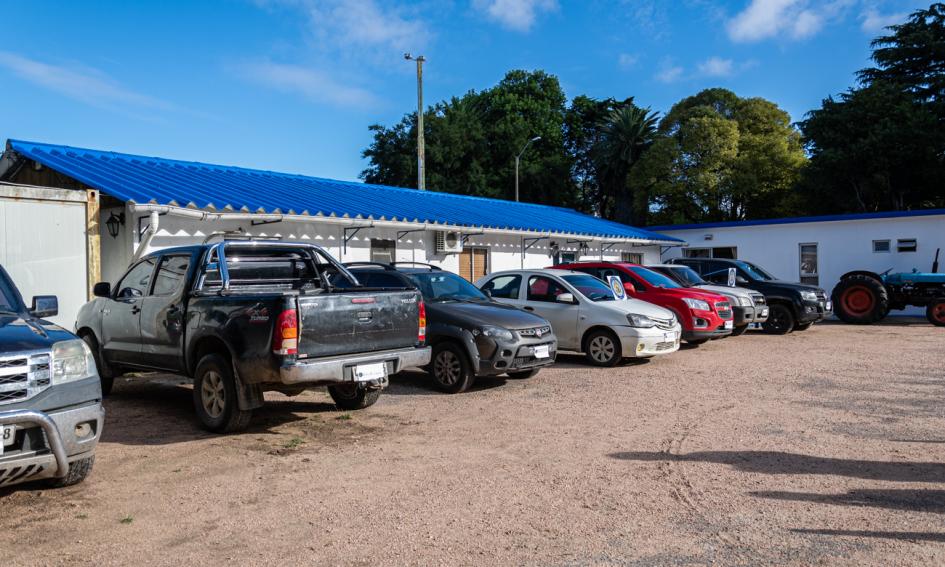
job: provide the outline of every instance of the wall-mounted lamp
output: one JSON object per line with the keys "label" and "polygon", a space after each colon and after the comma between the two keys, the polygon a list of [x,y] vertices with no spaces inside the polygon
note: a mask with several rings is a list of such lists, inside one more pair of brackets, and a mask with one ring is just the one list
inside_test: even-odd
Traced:
{"label": "wall-mounted lamp", "polygon": [[117,214],[112,212],[110,216],[106,221],[106,227],[110,236],[116,239],[121,226],[125,225],[125,216],[124,212]]}

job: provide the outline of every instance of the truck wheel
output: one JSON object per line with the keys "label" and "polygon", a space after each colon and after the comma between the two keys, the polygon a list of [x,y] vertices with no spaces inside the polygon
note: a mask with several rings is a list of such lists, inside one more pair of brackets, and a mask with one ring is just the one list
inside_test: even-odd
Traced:
{"label": "truck wheel", "polygon": [[788,306],[780,304],[774,304],[770,306],[768,319],[762,325],[764,331],[769,334],[782,335],[789,333],[794,329],[795,321],[793,314]]}
{"label": "truck wheel", "polygon": [[945,298],[939,298],[932,301],[928,306],[926,312],[927,319],[935,326],[945,326]]}
{"label": "truck wheel", "polygon": [[248,426],[252,414],[252,410],[243,410],[239,408],[235,382],[230,361],[219,354],[208,354],[198,362],[194,378],[193,396],[196,414],[204,428],[217,433],[228,433],[242,431]]}
{"label": "truck wheel", "polygon": [[536,376],[541,369],[537,368],[527,370],[521,371],[512,371],[508,372],[508,377],[514,379],[527,379]]}
{"label": "truck wheel", "polygon": [[381,389],[368,390],[356,384],[343,384],[345,385],[329,386],[327,390],[338,408],[342,410],[358,410],[366,408],[374,404],[379,398],[381,394]]}
{"label": "truck wheel", "polygon": [[114,373],[108,364],[102,360],[96,338],[90,333],[86,332],[81,335],[81,337],[89,347],[92,353],[100,379],[102,392],[103,396],[108,396],[112,390],[114,382]]}
{"label": "truck wheel", "polygon": [[750,326],[749,324],[735,327],[734,326],[731,336],[740,336],[747,332]]}
{"label": "truck wheel", "polygon": [[844,322],[855,324],[870,324],[878,321],[885,317],[889,310],[889,299],[887,290],[881,281],[873,277],[860,274],[855,274],[842,279],[835,287],[832,292],[832,300],[835,314]]}
{"label": "truck wheel", "polygon": [[55,488],[70,486],[77,484],[85,480],[92,470],[94,462],[94,455],[77,460],[69,464],[69,469],[65,477],[52,479],[48,480],[48,485]]}
{"label": "truck wheel", "polygon": [[429,372],[438,388],[447,393],[459,393],[468,389],[473,383],[475,379],[470,362],[460,347],[453,343],[444,342],[434,346]]}
{"label": "truck wheel", "polygon": [[622,359],[622,348],[619,340],[615,334],[611,331],[602,329],[592,332],[585,338],[584,345],[584,350],[586,358],[590,364],[603,367],[611,367],[617,365]]}

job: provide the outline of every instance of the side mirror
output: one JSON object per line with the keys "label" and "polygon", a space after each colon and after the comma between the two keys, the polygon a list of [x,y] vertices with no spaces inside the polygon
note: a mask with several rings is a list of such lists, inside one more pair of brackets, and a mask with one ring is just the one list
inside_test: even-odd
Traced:
{"label": "side mirror", "polygon": [[630,294],[634,294],[636,291],[634,286],[633,283],[629,282],[624,282],[623,285],[624,289],[628,295]]}
{"label": "side mirror", "polygon": [[35,318],[44,318],[54,316],[58,314],[58,300],[56,296],[48,295],[46,296],[34,296],[32,299],[32,305],[29,311]]}
{"label": "side mirror", "polygon": [[577,303],[572,293],[562,293],[556,297],[556,302],[569,304],[573,304]]}
{"label": "side mirror", "polygon": [[110,297],[111,293],[110,284],[109,282],[99,282],[94,285],[93,290],[93,295],[97,297]]}
{"label": "side mirror", "polygon": [[480,291],[482,291],[484,295],[491,299],[492,298],[492,294],[490,289],[483,289]]}
{"label": "side mirror", "polygon": [[117,298],[122,299],[133,299],[141,297],[142,293],[138,290],[134,288],[127,287],[124,288],[118,293]]}

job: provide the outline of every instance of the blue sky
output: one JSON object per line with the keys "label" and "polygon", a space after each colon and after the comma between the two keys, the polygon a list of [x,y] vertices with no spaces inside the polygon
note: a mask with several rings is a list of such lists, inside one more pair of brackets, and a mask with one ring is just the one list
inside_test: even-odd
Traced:
{"label": "blue sky", "polygon": [[869,42],[886,25],[929,3],[900,0],[416,0],[279,0],[165,1],[161,2],[2,0],[5,22],[0,57],[0,138],[15,138],[352,180],[365,166],[359,152],[370,142],[369,123],[392,124],[416,107],[415,67],[403,59],[404,51],[425,55],[425,98],[428,103],[493,85],[511,68],[542,69],[558,76],[568,96],[636,97],[638,104],[666,112],[674,102],[705,87],[724,86],[743,96],[761,96],[776,102],[798,120],[825,97],[852,86],[854,72],[868,64]]}

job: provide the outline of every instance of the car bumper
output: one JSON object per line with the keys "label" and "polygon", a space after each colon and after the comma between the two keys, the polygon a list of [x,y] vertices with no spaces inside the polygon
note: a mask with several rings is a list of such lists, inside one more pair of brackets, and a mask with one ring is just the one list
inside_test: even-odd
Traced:
{"label": "car bumper", "polygon": [[[280,369],[280,378],[283,384],[314,386],[361,382],[367,387],[378,389],[387,386],[387,377],[410,367],[417,367],[427,365],[432,357],[430,347],[409,348],[375,352],[358,355],[343,355],[312,360],[299,360],[283,364]],[[385,377],[366,380],[359,380],[355,375],[355,368],[360,365],[376,364],[385,363]]]}
{"label": "car bumper", "polygon": [[714,330],[684,330],[682,333],[682,339],[687,341],[696,340],[708,340],[726,337],[732,333],[732,329],[719,328]]}
{"label": "car bumper", "polygon": [[832,302],[829,300],[813,303],[805,301],[802,305],[802,311],[799,311],[798,322],[803,323],[808,323],[817,322],[831,316],[833,312],[832,307]]}
{"label": "car bumper", "polygon": [[[557,343],[556,339],[544,340],[539,339],[514,343],[497,343],[497,347],[492,357],[487,359],[480,356],[477,372],[477,376],[492,376],[506,373],[548,366],[554,363],[557,352]],[[549,357],[539,358],[534,357],[535,347],[547,345],[549,352]]]}
{"label": "car bumper", "polygon": [[[27,409],[0,411],[0,425],[16,425],[15,441],[13,445],[6,447],[0,458],[0,487],[47,478],[61,478],[67,475],[70,463],[93,453],[101,434],[104,420],[104,410],[98,401],[88,404],[47,412]],[[78,431],[87,431],[86,435],[79,437]]]}
{"label": "car bumper", "polygon": [[769,312],[769,308],[765,305],[759,307],[753,306],[737,306],[733,308],[734,326],[739,327],[755,323],[762,323],[767,320]]}
{"label": "car bumper", "polygon": [[656,328],[646,329],[626,326],[614,328],[621,342],[623,358],[648,357],[669,354],[678,350],[680,345],[681,329],[671,330],[664,330]]}

